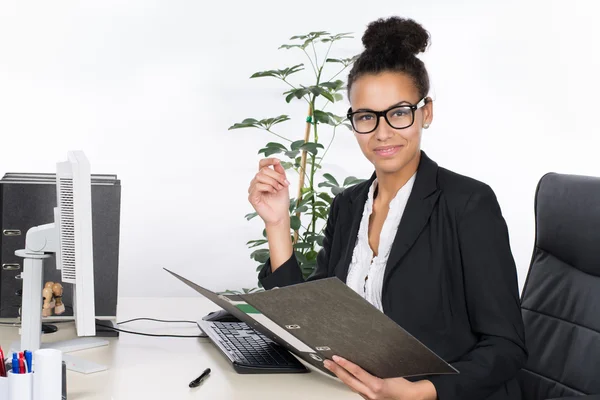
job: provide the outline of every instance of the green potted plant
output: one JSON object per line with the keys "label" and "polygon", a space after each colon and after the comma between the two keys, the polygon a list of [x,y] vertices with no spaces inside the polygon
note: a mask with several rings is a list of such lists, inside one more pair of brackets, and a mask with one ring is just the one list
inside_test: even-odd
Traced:
{"label": "green potted plant", "polygon": [[[257,151],[265,157],[276,156],[282,159],[282,166],[288,171],[295,171],[298,175],[298,191],[296,196],[290,199],[291,234],[295,253],[304,276],[310,275],[316,267],[316,258],[323,241],[323,231],[333,197],[346,188],[363,181],[352,176],[347,177],[342,180],[323,170],[322,164],[334,140],[338,129],[352,129],[345,117],[326,111],[327,105],[343,100],[342,92],[346,89],[345,82],[338,78],[354,61],[356,57],[341,59],[329,58],[330,51],[336,42],[351,38],[347,32],[335,35],[322,31],[291,37],[292,44],[283,44],[280,49],[302,51],[306,56],[314,75],[313,81],[307,84],[293,82],[296,73],[305,69],[304,63],[285,68],[258,72],[252,74],[251,79],[268,77],[280,80],[289,89],[283,93],[286,102],[303,101],[307,103],[307,116],[303,116],[304,131],[302,137],[295,140],[286,137],[276,132],[279,124],[286,123],[292,119],[287,114],[263,119],[247,118],[231,126],[229,130],[245,128],[261,129],[276,137]],[[247,246],[253,250],[250,257],[258,263],[256,270],[260,271],[269,257],[266,233],[263,229],[262,237],[248,242]],[[319,59],[317,50],[318,46],[325,47],[325,55]],[[256,217],[256,213],[246,214],[246,219],[250,220]],[[324,77],[329,70],[334,70],[328,77]],[[247,291],[255,289],[243,289]]]}

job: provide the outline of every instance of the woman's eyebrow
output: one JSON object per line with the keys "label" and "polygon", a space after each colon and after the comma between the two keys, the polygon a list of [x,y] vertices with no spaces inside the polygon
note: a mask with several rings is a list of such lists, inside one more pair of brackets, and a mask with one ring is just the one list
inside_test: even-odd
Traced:
{"label": "woman's eyebrow", "polygon": [[[391,108],[398,106],[405,105],[413,105],[409,101],[403,100],[399,102],[391,105],[391,106],[388,107],[388,109]],[[375,110],[368,108],[361,108],[353,111],[355,112],[374,111],[376,111]]]}

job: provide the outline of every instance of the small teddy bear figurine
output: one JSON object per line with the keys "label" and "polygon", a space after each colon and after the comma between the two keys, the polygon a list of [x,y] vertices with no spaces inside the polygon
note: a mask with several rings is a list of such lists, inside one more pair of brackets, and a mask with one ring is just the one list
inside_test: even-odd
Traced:
{"label": "small teddy bear figurine", "polygon": [[54,308],[54,312],[57,316],[65,312],[65,307],[62,301],[63,289],[62,285],[59,283],[55,283],[50,281],[46,282],[44,288],[42,292],[43,296],[43,301],[42,316],[47,317],[52,315]]}
{"label": "small teddy bear figurine", "polygon": [[54,306],[53,301],[52,282],[47,282],[42,291],[43,299],[42,317],[46,317],[52,315],[52,310]]}
{"label": "small teddy bear figurine", "polygon": [[54,283],[53,287],[52,288],[53,295],[55,302],[54,312],[58,315],[64,313],[65,309],[65,307],[62,301],[63,289],[62,285],[59,283]]}

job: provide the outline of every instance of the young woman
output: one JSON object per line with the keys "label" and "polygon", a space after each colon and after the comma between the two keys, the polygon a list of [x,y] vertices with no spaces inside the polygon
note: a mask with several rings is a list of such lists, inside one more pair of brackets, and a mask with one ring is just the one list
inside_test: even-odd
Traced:
{"label": "young woman", "polygon": [[[516,267],[511,252],[506,224],[494,193],[488,185],[440,167],[420,149],[422,130],[428,128],[433,119],[433,104],[428,96],[429,80],[424,64],[415,56],[426,49],[430,34],[412,20],[393,17],[370,23],[362,39],[365,49],[353,66],[348,78],[350,109],[347,114],[362,152],[375,168],[370,179],[337,195],[332,204],[316,269],[310,280],[336,276],[456,368],[460,374],[425,377],[410,381],[402,378],[382,379],[371,375],[351,362],[337,357],[326,361],[326,366],[351,388],[367,399],[513,400],[522,398],[515,376],[527,358],[517,283]],[[260,160],[259,171],[249,186],[249,201],[266,224],[271,258],[258,276],[266,289],[304,282],[290,241],[289,183],[278,159]]]}

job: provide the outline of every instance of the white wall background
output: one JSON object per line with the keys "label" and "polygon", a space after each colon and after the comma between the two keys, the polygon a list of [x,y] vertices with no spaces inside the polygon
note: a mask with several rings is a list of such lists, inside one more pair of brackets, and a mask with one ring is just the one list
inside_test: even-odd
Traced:
{"label": "white wall background", "polygon": [[[597,153],[600,142],[597,125],[600,59],[597,1],[407,1],[331,2],[308,0],[298,3],[262,0],[217,2],[152,0],[65,2],[2,0],[0,6],[0,171],[53,171],[55,162],[64,158],[68,149],[83,149],[91,160],[93,173],[117,173],[123,183],[120,288],[121,296],[179,295],[190,292],[160,269],[168,266],[215,290],[255,286],[255,266],[244,243],[261,233],[260,221],[245,222],[244,215],[251,211],[246,192],[259,160],[257,150],[272,137],[255,130],[227,131],[228,126],[247,117],[267,117],[286,113],[294,118],[278,131],[296,139],[302,138],[304,104],[287,105],[280,95],[286,88],[273,79],[247,79],[255,71],[285,67],[304,60],[299,53],[276,49],[291,36],[317,30],[355,33],[355,40],[343,42],[330,56],[349,57],[361,50],[360,37],[367,23],[379,17],[393,15],[412,17],[423,24],[432,34],[432,45],[424,58],[431,74],[436,96],[434,125],[425,132],[423,149],[442,166],[487,182],[496,192],[508,223],[521,287],[528,269],[534,236],[533,195],[538,179],[547,171],[600,175]],[[330,153],[328,169],[339,175],[370,176],[371,170],[350,133],[341,130]],[[348,106],[344,102],[331,109],[343,113]]]}

